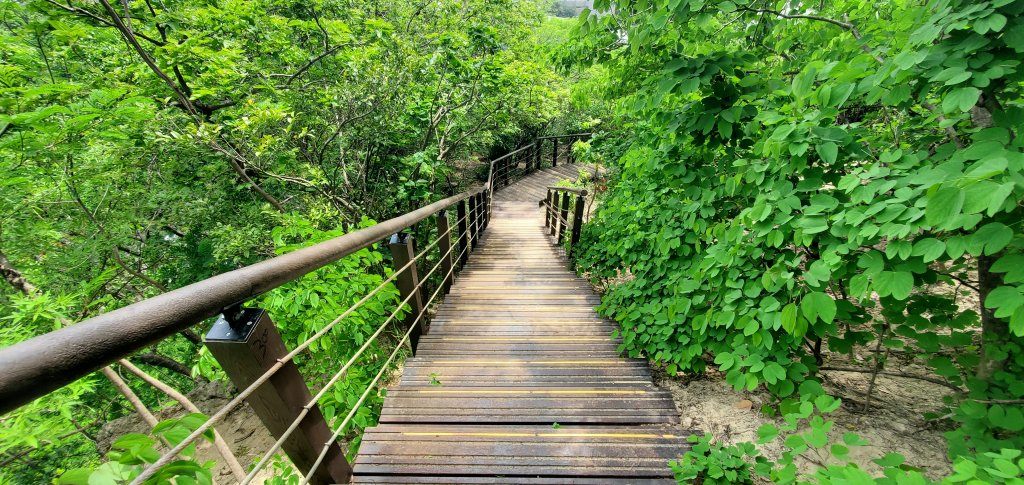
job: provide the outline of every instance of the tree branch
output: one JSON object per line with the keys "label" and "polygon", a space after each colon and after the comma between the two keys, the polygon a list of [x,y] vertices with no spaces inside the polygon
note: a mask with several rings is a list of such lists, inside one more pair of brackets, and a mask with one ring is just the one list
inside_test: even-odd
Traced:
{"label": "tree branch", "polygon": [[[878,374],[896,377],[910,378],[929,382],[949,388],[962,394],[966,392],[959,387],[938,379],[925,376],[887,371],[880,371]],[[847,367],[840,367],[826,366],[818,368],[821,371],[831,371],[846,372],[865,373],[870,374],[875,371],[872,369],[866,369]]]}
{"label": "tree branch", "polygon": [[[99,16],[88,10],[71,5],[65,5],[52,0],[46,0],[46,2],[65,11],[80,17],[88,18],[97,22],[105,27],[116,28],[116,25],[110,21]],[[165,46],[166,42],[158,40],[141,33],[135,33],[136,36],[145,40],[157,46]]]}

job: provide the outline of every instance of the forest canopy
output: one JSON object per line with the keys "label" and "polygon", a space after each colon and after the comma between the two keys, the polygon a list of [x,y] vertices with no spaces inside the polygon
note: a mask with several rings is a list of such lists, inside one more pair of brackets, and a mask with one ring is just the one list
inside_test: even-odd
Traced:
{"label": "forest canopy", "polygon": [[[367,1],[137,1],[1,0],[0,7],[0,273],[0,346],[5,346],[215,275],[394,216],[481,183],[478,162],[544,132],[575,129],[579,119],[568,102],[568,81],[553,69],[540,37],[568,26],[545,24],[549,3],[523,0]],[[105,451],[95,443],[102,424],[134,412],[109,379],[97,373],[0,419],[0,482],[44,483],[71,468],[101,464]],[[390,264],[386,256],[369,249],[267,296],[262,305],[281,319],[285,340],[295,342],[380,282]],[[184,392],[221,375],[193,332],[184,332],[130,358],[134,364]],[[301,363],[307,375],[317,375],[326,361],[344,359],[367,334],[366,325],[354,325],[331,337],[338,354]],[[349,394],[361,392],[377,364],[371,363],[322,406],[344,416]],[[149,409],[163,406],[167,398],[133,376],[124,379]],[[397,301],[393,289],[376,295],[379,306]],[[362,426],[373,420],[369,410],[356,418]]]}

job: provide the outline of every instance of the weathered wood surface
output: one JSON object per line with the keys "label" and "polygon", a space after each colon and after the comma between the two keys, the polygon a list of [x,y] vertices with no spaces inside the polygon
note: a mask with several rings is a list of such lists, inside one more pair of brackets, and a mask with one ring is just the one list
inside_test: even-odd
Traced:
{"label": "weathered wood surface", "polygon": [[[547,187],[556,185],[560,181],[565,179],[576,180],[579,176],[580,170],[593,171],[593,167],[582,164],[564,164],[560,161],[558,167],[548,167],[534,173],[508,187],[502,189],[494,194],[493,199],[495,203],[512,202],[527,202],[532,203],[532,207],[536,208],[539,202],[547,196]],[[535,214],[541,222],[539,210],[536,214],[530,213],[531,220]],[[499,215],[495,214],[494,220]]]}
{"label": "weathered wood surface", "polygon": [[[541,172],[500,192],[495,198],[494,213],[487,231],[421,340],[415,357],[408,360],[400,383],[388,392],[379,425],[366,431],[353,469],[356,483],[672,483],[667,462],[685,453],[688,430],[680,429],[678,413],[669,394],[653,385],[646,362],[620,357],[613,323],[598,316],[593,309],[600,301],[587,284],[566,269],[565,255],[546,236],[537,201],[543,198],[554,174]],[[566,174],[575,175],[577,167],[559,166]]]}

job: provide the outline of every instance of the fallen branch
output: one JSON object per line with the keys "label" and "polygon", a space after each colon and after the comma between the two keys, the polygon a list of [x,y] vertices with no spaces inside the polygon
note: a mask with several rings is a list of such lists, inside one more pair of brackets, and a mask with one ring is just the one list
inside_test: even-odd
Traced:
{"label": "fallen branch", "polygon": [[[933,383],[939,385],[952,389],[961,394],[967,393],[966,391],[959,387],[939,379],[919,375],[887,371],[881,371],[877,374],[895,377],[900,377],[920,380]],[[836,367],[826,366],[818,368],[821,371],[827,371],[850,372],[872,374],[874,370],[868,369],[845,367]]]}

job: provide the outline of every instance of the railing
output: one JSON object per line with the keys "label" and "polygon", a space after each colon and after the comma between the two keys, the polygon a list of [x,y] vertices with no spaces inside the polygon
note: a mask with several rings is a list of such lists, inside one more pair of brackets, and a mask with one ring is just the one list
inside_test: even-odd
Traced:
{"label": "railing", "polygon": [[[582,226],[584,219],[584,211],[588,193],[585,189],[566,187],[547,187],[547,197],[538,204],[545,208],[545,227],[549,228],[550,234],[558,245],[564,244],[567,229],[570,235],[568,254],[571,260],[580,239]],[[573,215],[569,221],[570,210]]]}
{"label": "railing", "polygon": [[[428,308],[450,289],[456,273],[464,266],[491,218],[491,195],[516,179],[542,167],[541,150],[546,143],[553,143],[551,165],[558,165],[559,141],[579,139],[590,134],[542,138],[491,162],[487,183],[482,189],[449,197],[388,221],[195,283],[0,350],[0,414],[5,413],[167,337],[220,315],[205,339],[206,345],[240,393],[211,415],[206,422],[144,470],[132,483],[141,484],[221,421],[245,400],[276,440],[240,483],[249,484],[281,449],[303,473],[302,483],[348,483],[352,471],[337,440],[408,341],[414,353],[421,334],[426,331]],[[241,306],[247,301],[384,240],[393,258],[394,273],[313,335],[289,351],[266,310]],[[373,333],[315,394],[311,392],[293,360],[392,283],[397,287],[401,301]],[[340,381],[377,338],[394,323],[401,323],[401,339],[348,414],[331,428],[318,407],[319,400]],[[408,229],[417,226],[420,234],[427,219],[432,219],[432,242],[417,250]],[[436,263],[420,277],[419,268],[436,255]],[[424,300],[432,276],[441,281]],[[578,240],[578,223],[573,228],[573,242]]]}
{"label": "railing", "polygon": [[505,187],[530,174],[547,166],[556,167],[562,158],[571,164],[574,160],[572,149],[573,142],[589,138],[592,133],[579,133],[566,135],[539,137],[531,143],[515,150],[490,162],[488,185],[497,189]]}

